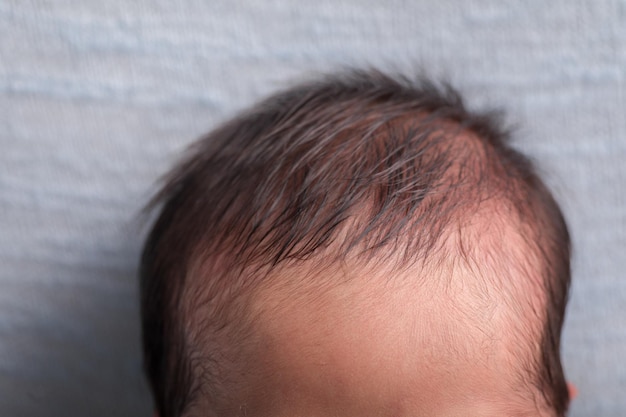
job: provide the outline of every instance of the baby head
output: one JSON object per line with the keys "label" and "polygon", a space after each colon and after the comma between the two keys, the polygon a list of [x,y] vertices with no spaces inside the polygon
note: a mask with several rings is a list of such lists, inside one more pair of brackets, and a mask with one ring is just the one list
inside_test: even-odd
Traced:
{"label": "baby head", "polygon": [[160,416],[382,416],[564,416],[569,400],[560,359],[560,337],[570,280],[568,232],[560,210],[527,158],[508,146],[508,136],[493,115],[468,112],[457,92],[424,79],[413,82],[372,71],[345,73],[295,87],[269,98],[206,136],[192,147],[188,157],[172,171],[152,204],[162,207],[145,245],[141,265],[142,322],[145,366]]}

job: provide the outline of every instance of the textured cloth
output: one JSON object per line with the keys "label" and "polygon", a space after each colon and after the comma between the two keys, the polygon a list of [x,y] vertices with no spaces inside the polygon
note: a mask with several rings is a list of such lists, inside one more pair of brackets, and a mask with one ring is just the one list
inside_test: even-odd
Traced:
{"label": "textured cloth", "polygon": [[348,66],[374,66],[410,74],[420,67],[437,76],[445,75],[467,95],[472,106],[504,106],[512,123],[519,125],[517,145],[537,160],[564,209],[572,230],[575,250],[573,289],[564,338],[564,360],[568,377],[578,386],[581,395],[573,404],[571,416],[624,417],[626,411],[626,213],[626,0],[429,1],[325,0],[305,1],[279,0],[249,1],[3,0],[0,9],[0,416],[148,416],[152,405],[141,373],[136,268],[143,233],[134,216],[154,188],[154,183],[188,143],[234,113],[267,94],[310,73]]}

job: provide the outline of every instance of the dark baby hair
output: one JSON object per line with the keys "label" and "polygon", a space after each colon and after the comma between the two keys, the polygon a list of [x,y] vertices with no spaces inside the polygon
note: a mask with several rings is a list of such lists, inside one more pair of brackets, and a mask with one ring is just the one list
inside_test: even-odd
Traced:
{"label": "dark baby hair", "polygon": [[[145,243],[141,261],[141,307],[145,368],[160,417],[180,416],[190,409],[199,396],[209,398],[217,411],[228,398],[229,385],[236,378],[229,372],[240,345],[247,343],[245,295],[267,276],[267,272],[284,264],[305,262],[318,256],[332,243],[337,247],[328,263],[355,253],[367,262],[392,253],[399,254],[404,264],[435,256],[440,239],[454,219],[490,199],[504,200],[531,231],[523,235],[542,263],[542,284],[547,300],[540,355],[531,366],[532,382],[558,417],[565,414],[569,399],[560,359],[560,339],[570,280],[570,243],[567,227],[557,204],[538,176],[531,162],[509,145],[509,135],[494,114],[469,112],[456,90],[421,77],[413,80],[372,71],[348,71],[306,83],[272,96],[207,135],[190,148],[189,154],[171,173],[147,209],[160,211]],[[194,310],[203,309],[202,320],[191,320]]]}

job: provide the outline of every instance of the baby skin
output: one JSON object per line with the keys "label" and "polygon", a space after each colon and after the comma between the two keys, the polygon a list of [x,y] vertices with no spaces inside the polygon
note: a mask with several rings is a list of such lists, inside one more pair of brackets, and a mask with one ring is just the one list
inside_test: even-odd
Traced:
{"label": "baby skin", "polygon": [[[530,361],[540,350],[541,324],[546,317],[532,317],[527,310],[543,311],[546,300],[540,289],[526,278],[515,277],[515,256],[525,257],[523,240],[517,235],[514,220],[497,219],[498,213],[488,213],[461,232],[472,237],[483,231],[480,240],[473,241],[475,249],[510,255],[501,263],[484,256],[483,265],[471,265],[459,260],[442,261],[435,264],[414,264],[406,268],[364,267],[354,260],[314,272],[307,270],[307,264],[280,272],[255,294],[252,310],[259,342],[247,370],[250,376],[240,406],[249,416],[302,417],[352,416],[357,417],[383,417],[550,416],[549,409],[542,410],[540,392],[530,393],[523,382],[523,361]],[[306,283],[333,282],[330,286],[307,284],[297,281],[291,286],[288,276],[307,276]],[[517,299],[519,305],[527,303],[533,308],[515,311],[507,297]],[[528,334],[529,340],[520,347],[518,333]]]}

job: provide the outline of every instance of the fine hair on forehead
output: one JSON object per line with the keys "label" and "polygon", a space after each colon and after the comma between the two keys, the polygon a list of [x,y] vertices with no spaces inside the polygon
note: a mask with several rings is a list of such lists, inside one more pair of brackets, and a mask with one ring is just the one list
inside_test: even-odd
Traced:
{"label": "fine hair on forehead", "polygon": [[[565,415],[569,399],[560,359],[560,339],[570,279],[570,239],[561,211],[528,159],[510,146],[509,132],[503,129],[498,114],[468,111],[459,93],[445,83],[436,83],[423,76],[412,79],[371,71],[347,71],[305,83],[279,93],[254,106],[197,141],[186,156],[170,173],[147,209],[159,212],[145,243],[141,263],[141,308],[145,367],[160,417],[183,416],[201,395],[218,411],[228,400],[230,385],[237,382],[233,370],[250,335],[245,298],[277,268],[323,259],[329,264],[353,256],[368,265],[393,260],[398,268],[416,262],[437,262],[445,236],[489,201],[495,201],[521,225],[520,233],[533,257],[541,263],[540,287],[546,298],[539,351],[529,367],[528,383],[535,387],[556,416]],[[460,241],[454,256],[472,258],[471,240]]]}

